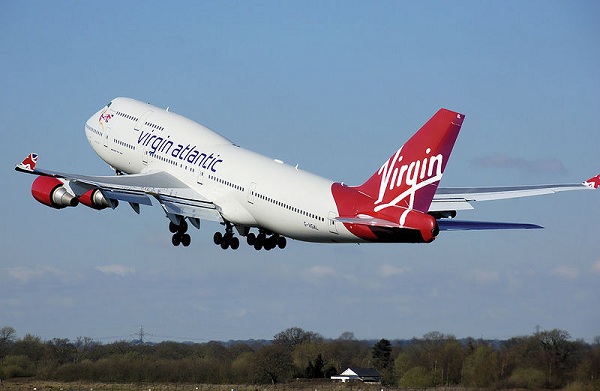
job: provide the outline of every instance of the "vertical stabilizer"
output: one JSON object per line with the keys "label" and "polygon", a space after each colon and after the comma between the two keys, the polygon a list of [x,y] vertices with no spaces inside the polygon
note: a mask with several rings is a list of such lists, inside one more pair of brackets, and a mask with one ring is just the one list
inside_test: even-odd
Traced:
{"label": "vertical stabilizer", "polygon": [[431,203],[464,119],[464,115],[445,109],[441,109],[426,123],[391,157],[386,161],[376,173],[363,184],[355,189],[374,199],[374,212],[383,211],[387,208],[395,206],[427,212]]}

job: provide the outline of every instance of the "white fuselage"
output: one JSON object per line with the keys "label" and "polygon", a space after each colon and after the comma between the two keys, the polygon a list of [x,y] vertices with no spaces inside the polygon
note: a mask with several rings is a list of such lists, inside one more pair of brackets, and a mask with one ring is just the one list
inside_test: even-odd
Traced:
{"label": "white fuselage", "polygon": [[97,154],[114,169],[123,173],[130,174],[164,171],[174,176],[201,195],[214,203],[224,219],[238,227],[259,227],[294,239],[322,242],[358,242],[362,241],[333,219],[339,214],[331,192],[332,181],[242,148],[207,128],[187,118],[154,106],[127,98],[115,98],[112,103],[95,114],[87,121],[85,129],[88,140]]}

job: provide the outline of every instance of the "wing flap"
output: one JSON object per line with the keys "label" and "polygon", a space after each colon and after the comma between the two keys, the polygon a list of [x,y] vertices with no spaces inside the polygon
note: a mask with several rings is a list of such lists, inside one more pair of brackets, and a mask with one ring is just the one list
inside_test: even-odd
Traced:
{"label": "wing flap", "polygon": [[150,198],[147,195],[143,194],[128,192],[111,190],[107,189],[103,189],[102,191],[105,196],[110,199],[113,199],[130,203],[147,205],[150,206],[152,205]]}
{"label": "wing flap", "polygon": [[157,197],[163,208],[167,214],[179,215],[198,219],[218,222],[222,222],[224,221],[221,215],[213,203],[193,200],[181,199],[173,197],[158,196]]}
{"label": "wing flap", "polygon": [[429,212],[455,211],[462,210],[470,210],[475,208],[466,200],[464,199],[451,198],[445,199],[438,199],[434,198],[429,208]]}

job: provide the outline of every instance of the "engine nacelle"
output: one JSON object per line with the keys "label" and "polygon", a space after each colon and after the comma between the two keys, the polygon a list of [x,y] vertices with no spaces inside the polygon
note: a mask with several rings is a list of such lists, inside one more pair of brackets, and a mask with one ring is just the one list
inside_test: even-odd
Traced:
{"label": "engine nacelle", "polygon": [[118,204],[118,200],[110,200],[106,198],[102,192],[98,189],[92,189],[87,191],[78,197],[79,201],[83,204],[94,209],[100,210],[104,209],[108,207],[115,208]]}
{"label": "engine nacelle", "polygon": [[68,190],[64,187],[64,183],[57,179],[57,178],[45,176],[39,176],[32,182],[31,192],[34,198],[39,202],[43,204],[54,208],[59,209],[69,206],[76,206],[79,202],[77,198],[68,192]]}

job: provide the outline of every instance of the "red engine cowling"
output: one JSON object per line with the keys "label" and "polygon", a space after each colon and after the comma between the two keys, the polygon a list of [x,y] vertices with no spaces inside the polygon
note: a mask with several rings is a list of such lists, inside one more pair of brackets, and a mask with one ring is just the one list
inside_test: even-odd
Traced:
{"label": "red engine cowling", "polygon": [[112,201],[108,200],[99,189],[91,189],[86,192],[79,197],[79,201],[83,204],[94,209],[101,210],[108,207],[115,208],[118,204],[116,200]]}
{"label": "red engine cowling", "polygon": [[68,192],[63,183],[59,180],[57,178],[45,176],[39,176],[32,182],[31,192],[34,198],[39,202],[43,204],[54,208],[59,209],[69,206],[76,206],[79,202],[77,198]]}

